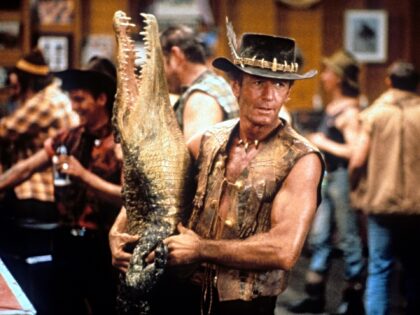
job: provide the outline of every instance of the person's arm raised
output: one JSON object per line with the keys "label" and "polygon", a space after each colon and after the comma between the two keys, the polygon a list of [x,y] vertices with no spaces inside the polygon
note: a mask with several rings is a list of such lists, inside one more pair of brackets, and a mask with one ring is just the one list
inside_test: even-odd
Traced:
{"label": "person's arm raised", "polygon": [[184,138],[188,141],[195,135],[204,133],[210,127],[215,124],[223,120],[223,112],[221,107],[213,97],[203,92],[196,91],[192,93],[189,97],[185,106],[183,117],[184,131],[183,129]]}
{"label": "person's arm raised", "polygon": [[324,134],[319,132],[313,133],[306,137],[321,150],[342,158],[349,160],[355,147],[355,143],[357,139],[357,135],[359,131],[360,125],[358,119],[358,109],[352,107],[346,110],[342,115],[341,120],[345,122],[341,128],[344,138],[344,143],[341,143],[328,138]]}
{"label": "person's arm raised", "polygon": [[20,161],[13,166],[4,173],[0,175],[0,191],[5,189],[14,187],[18,185],[28,179],[36,172],[41,170],[45,168],[49,165],[50,161],[50,157],[45,149],[42,149],[36,153],[28,158],[24,160]]}
{"label": "person's arm raised", "polygon": [[64,157],[60,157],[60,164],[68,163],[66,168],[61,168],[60,172],[67,174],[73,177],[78,179],[94,190],[99,197],[106,201],[111,202],[117,205],[117,206],[121,206],[122,200],[121,185],[112,183],[105,180],[99,176],[87,169],[83,167],[79,161],[73,156],[68,156]]}

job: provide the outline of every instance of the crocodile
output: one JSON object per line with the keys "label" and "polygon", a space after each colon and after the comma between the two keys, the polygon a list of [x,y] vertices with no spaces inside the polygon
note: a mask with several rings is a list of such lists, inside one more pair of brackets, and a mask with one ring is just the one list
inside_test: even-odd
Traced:
{"label": "crocodile", "polygon": [[[123,173],[123,203],[127,213],[127,233],[140,235],[138,243],[134,247],[133,254],[127,273],[121,277],[118,300],[121,312],[127,314],[150,314],[151,308],[150,299],[156,286],[166,271],[167,249],[161,241],[176,232],[176,227],[179,222],[185,222],[191,209],[194,183],[192,168],[193,163],[169,100],[169,94],[164,72],[164,65],[157,21],[153,15],[140,13],[144,20],[144,26],[140,34],[144,39],[145,56],[139,73],[135,62],[138,56],[132,36],[136,26],[123,11],[116,11],[113,18],[113,24],[117,45],[117,90],[113,116],[113,123],[116,141],[121,143],[124,164]],[[155,251],[156,258],[153,264],[145,264],[145,258],[151,251]]]}

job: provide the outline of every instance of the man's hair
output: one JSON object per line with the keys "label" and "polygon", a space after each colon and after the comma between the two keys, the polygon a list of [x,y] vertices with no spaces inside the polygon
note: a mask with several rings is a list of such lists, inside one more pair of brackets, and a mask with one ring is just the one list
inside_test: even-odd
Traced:
{"label": "man's hair", "polygon": [[359,87],[357,87],[351,84],[348,80],[344,79],[342,79],[341,84],[341,89],[342,93],[344,96],[353,97],[358,97],[360,93],[360,91]]}
{"label": "man's hair", "polygon": [[163,52],[166,55],[170,53],[172,47],[176,46],[180,48],[186,56],[187,60],[193,63],[205,64],[206,58],[206,53],[205,49],[204,44],[199,38],[195,32],[189,27],[184,25],[175,25],[169,27],[162,32],[160,36],[160,39]]}
{"label": "man's hair", "polygon": [[392,63],[388,69],[388,75],[390,79],[392,87],[402,90],[412,92],[416,91],[417,86],[419,81],[419,75],[416,71],[414,65],[410,63],[402,61],[397,61]]}
{"label": "man's hair", "polygon": [[236,81],[240,84],[242,84],[243,76],[243,72],[239,70],[235,69],[231,69],[233,70],[226,72],[226,74],[229,80],[232,81]]}
{"label": "man's hair", "polygon": [[[108,76],[112,79],[116,80],[117,74],[115,66],[109,59],[97,56],[93,56],[89,61],[90,70],[94,70]],[[104,87],[101,85],[93,84],[86,87],[92,94],[95,99],[97,99],[101,93],[105,93],[107,97],[107,102],[106,107],[107,111],[112,118],[113,111],[113,107],[115,100],[115,96],[114,98],[115,91],[111,91],[105,90],[104,92]]]}

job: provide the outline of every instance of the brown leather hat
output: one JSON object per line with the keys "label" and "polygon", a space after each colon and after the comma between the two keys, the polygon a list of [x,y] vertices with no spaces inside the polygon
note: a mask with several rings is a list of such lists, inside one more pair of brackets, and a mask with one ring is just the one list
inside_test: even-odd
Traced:
{"label": "brown leather hat", "polygon": [[246,33],[242,35],[240,48],[237,50],[235,35],[231,24],[227,21],[227,34],[232,56],[232,61],[223,57],[216,58],[212,64],[216,68],[226,72],[239,71],[253,75],[270,78],[292,80],[298,80],[312,78],[318,72],[314,69],[303,74],[298,73],[298,65],[295,60],[296,50],[295,41],[291,38],[255,33]]}

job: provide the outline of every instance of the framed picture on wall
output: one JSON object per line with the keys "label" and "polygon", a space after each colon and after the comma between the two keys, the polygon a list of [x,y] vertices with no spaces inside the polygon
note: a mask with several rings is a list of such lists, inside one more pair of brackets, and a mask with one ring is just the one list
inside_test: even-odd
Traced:
{"label": "framed picture on wall", "polygon": [[3,49],[9,49],[11,48],[20,49],[21,41],[20,43],[21,32],[20,21],[18,20],[10,20],[6,21],[2,20],[1,22],[0,20],[0,50]]}
{"label": "framed picture on wall", "polygon": [[75,4],[73,0],[38,0],[37,8],[38,12],[39,23],[42,25],[52,25],[56,24],[61,25],[69,25],[73,23],[74,15],[74,10]]}
{"label": "framed picture on wall", "polygon": [[388,16],[387,12],[384,10],[347,10],[345,13],[344,38],[345,48],[355,56],[359,62],[378,63],[386,62],[387,58]]}
{"label": "framed picture on wall", "polygon": [[66,36],[55,36],[45,35],[39,37],[38,42],[38,46],[43,52],[47,62],[49,66],[52,71],[59,71],[66,70],[69,66],[69,38]]}

